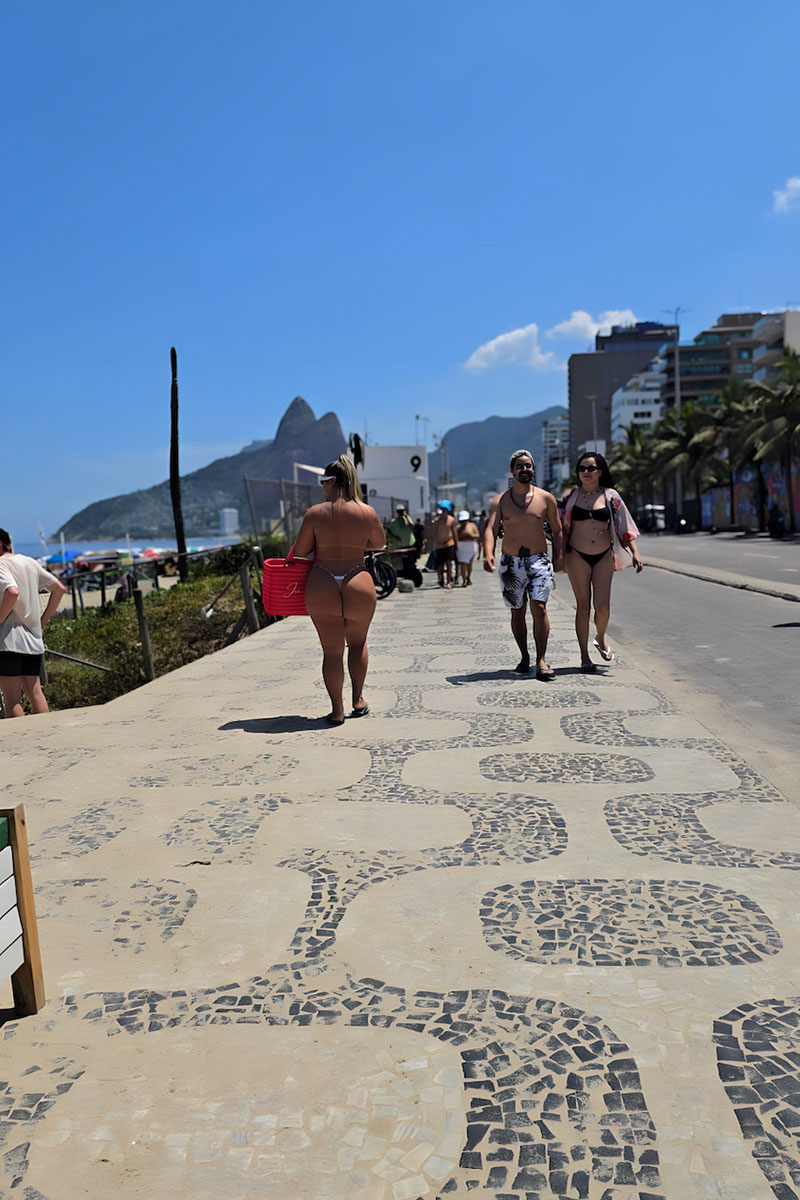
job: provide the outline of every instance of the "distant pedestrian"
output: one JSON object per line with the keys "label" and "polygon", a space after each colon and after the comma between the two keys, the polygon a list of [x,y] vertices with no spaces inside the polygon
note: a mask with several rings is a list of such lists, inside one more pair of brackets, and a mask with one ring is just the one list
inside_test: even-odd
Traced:
{"label": "distant pedestrian", "polygon": [[344,722],[343,688],[345,644],[348,650],[348,668],[352,689],[352,717],[363,717],[370,709],[363,697],[363,688],[368,666],[367,634],[376,606],[376,594],[373,580],[363,561],[366,550],[383,550],[385,543],[384,529],[375,510],[363,502],[357,473],[351,461],[343,455],[327,466],[320,481],[323,491],[323,502],[308,508],[295,543],[295,556],[315,559],[305,589],[306,607],[317,631],[323,651],[322,676],[333,707],[326,720],[337,727]]}
{"label": "distant pedestrian", "polygon": [[632,565],[640,572],[643,565],[636,541],[639,531],[621,496],[613,487],[613,481],[606,459],[600,454],[588,452],[580,456],[576,465],[576,486],[564,502],[564,532],[567,549],[566,567],[576,600],[575,628],[581,655],[581,672],[594,674],[597,668],[591,658],[588,645],[590,610],[593,603],[596,633],[594,645],[605,662],[612,662],[613,654],[606,641],[606,633],[610,617],[611,584],[614,571]]}
{"label": "distant pedestrian", "polygon": [[482,509],[479,515],[476,519],[476,523],[479,531],[479,537],[476,549],[476,557],[479,561],[482,555],[483,543],[483,539],[488,518],[485,509]]}
{"label": "distant pedestrian", "polygon": [[471,577],[476,550],[479,543],[479,532],[477,524],[470,519],[470,514],[468,510],[461,510],[458,514],[457,536],[458,540],[457,557],[463,588],[471,585],[472,581]]}
{"label": "distant pedestrian", "polygon": [[[23,716],[22,698],[27,696],[34,714],[48,713],[49,708],[40,683],[41,658],[44,651],[42,632],[55,612],[66,590],[59,580],[32,558],[14,553],[11,536],[6,530],[0,528],[0,686],[6,718]],[[51,592],[44,612],[40,610],[39,591]]]}
{"label": "distant pedestrian", "polygon": [[[512,487],[494,499],[484,538],[484,571],[494,571],[496,541],[502,535],[504,548],[500,558],[499,575],[504,602],[511,611],[511,629],[521,653],[521,660],[514,670],[526,675],[531,668],[527,637],[526,604],[530,604],[536,650],[536,679],[545,682],[554,681],[555,673],[547,663],[546,652],[550,629],[546,606],[554,581],[554,570],[563,570],[563,558],[561,524],[554,495],[534,486],[534,459],[528,450],[519,449],[511,456],[510,467],[513,477]],[[548,558],[545,534],[545,522],[549,525],[553,541],[554,563]]]}
{"label": "distant pedestrian", "polygon": [[416,562],[417,554],[413,523],[408,515],[404,505],[397,505],[395,517],[387,524],[386,531],[388,552],[393,555],[403,577],[411,580],[417,588],[423,583],[421,572],[417,571]]}
{"label": "distant pedestrian", "polygon": [[457,537],[456,522],[452,514],[452,504],[448,501],[443,501],[440,506],[438,514],[432,524],[432,531],[436,561],[438,584],[441,587],[453,588],[453,576],[457,558]]}
{"label": "distant pedestrian", "polygon": [[421,556],[423,552],[425,537],[425,526],[419,517],[414,524],[413,529],[417,558]]}

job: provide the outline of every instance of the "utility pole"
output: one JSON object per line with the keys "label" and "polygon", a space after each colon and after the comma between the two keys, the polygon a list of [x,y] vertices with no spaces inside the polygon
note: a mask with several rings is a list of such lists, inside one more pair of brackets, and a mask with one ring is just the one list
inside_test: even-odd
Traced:
{"label": "utility pole", "polygon": [[[680,336],[679,317],[690,310],[678,306],[673,309],[663,309],[664,312],[670,313],[673,317],[673,324],[674,400],[674,405],[676,417],[676,429],[680,433],[681,423],[681,392],[680,369]],[[683,505],[682,473],[679,467],[675,470],[674,487],[675,518],[680,517]],[[698,514],[698,528],[700,523],[700,514]]]}
{"label": "utility pole", "polygon": [[188,562],[182,510],[179,467],[178,382],[176,348],[171,348],[170,354],[171,364],[171,426],[170,449],[170,490],[172,503],[178,553],[179,580],[184,584],[188,577]]}

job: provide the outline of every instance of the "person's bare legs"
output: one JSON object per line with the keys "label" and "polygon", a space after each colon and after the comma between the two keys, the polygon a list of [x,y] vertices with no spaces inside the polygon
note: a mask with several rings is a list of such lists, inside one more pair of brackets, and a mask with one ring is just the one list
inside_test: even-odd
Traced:
{"label": "person's bare legs", "polygon": [[16,676],[0,677],[0,689],[2,693],[5,719],[25,716],[22,704],[22,677]]}
{"label": "person's bare legs", "polygon": [[342,603],[345,615],[344,622],[348,651],[348,670],[351,681],[353,710],[358,711],[367,707],[363,697],[363,688],[368,666],[367,634],[376,608],[376,593],[371,576],[366,572],[361,572],[344,583],[342,591]]}
{"label": "person's bare legs", "polygon": [[549,637],[550,625],[545,603],[531,599],[530,605],[533,621],[533,628],[537,659],[536,664],[537,670],[550,671],[546,659],[546,651]]}
{"label": "person's bare legs", "polygon": [[305,593],[306,607],[317,631],[323,652],[322,676],[332,704],[331,719],[337,721],[344,720],[343,698],[345,631],[345,623],[342,614],[342,604],[338,583],[322,569],[312,569],[309,574]]}
{"label": "person's bare legs", "polygon": [[594,620],[597,633],[597,644],[603,651],[607,651],[605,637],[610,618],[610,600],[611,588],[614,571],[614,562],[613,555],[610,550],[592,569],[592,586],[594,613]]}
{"label": "person's bare legs", "polygon": [[578,553],[574,550],[567,553],[565,561],[567,573],[572,587],[576,602],[575,629],[581,655],[581,664],[586,665],[592,662],[589,651],[588,644],[592,581],[592,569]]}
{"label": "person's bare legs", "polygon": [[39,676],[34,675],[21,677],[21,684],[23,693],[29,699],[33,714],[41,714],[50,712],[49,707],[43,692]]}
{"label": "person's bare legs", "polygon": [[515,668],[516,672],[524,674],[530,671],[530,658],[528,648],[527,623],[526,618],[527,600],[525,599],[520,609],[511,609],[511,630],[521,654],[521,661]]}

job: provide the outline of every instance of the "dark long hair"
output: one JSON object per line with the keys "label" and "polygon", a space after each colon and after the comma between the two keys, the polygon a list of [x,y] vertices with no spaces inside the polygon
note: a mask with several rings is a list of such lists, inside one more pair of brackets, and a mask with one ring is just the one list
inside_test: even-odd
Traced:
{"label": "dark long hair", "polygon": [[5,551],[13,553],[13,549],[11,535],[9,532],[4,529],[0,528],[0,545],[3,549]]}
{"label": "dark long hair", "polygon": [[614,487],[613,480],[607,461],[603,455],[595,452],[586,451],[576,461],[575,471],[576,481],[580,487],[581,482],[579,468],[582,462],[586,459],[591,457],[595,458],[597,464],[600,469],[599,487]]}

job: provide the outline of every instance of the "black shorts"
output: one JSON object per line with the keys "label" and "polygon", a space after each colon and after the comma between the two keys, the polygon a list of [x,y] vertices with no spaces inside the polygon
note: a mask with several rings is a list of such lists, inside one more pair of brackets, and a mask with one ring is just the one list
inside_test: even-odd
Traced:
{"label": "black shorts", "polygon": [[448,562],[456,562],[456,548],[454,544],[449,546],[438,548],[435,551],[437,566],[442,565]]}
{"label": "black shorts", "polygon": [[0,676],[7,677],[36,676],[40,675],[41,654],[27,654],[10,651],[0,651]]}

